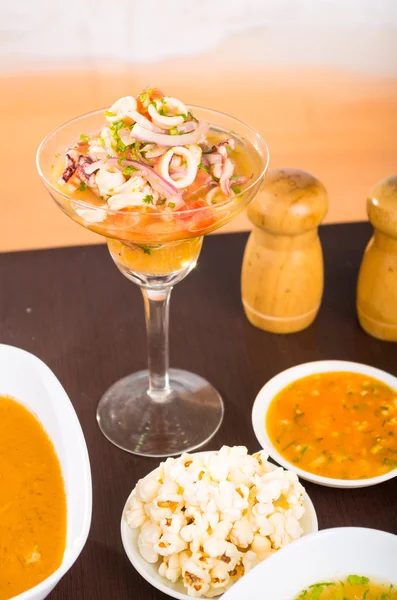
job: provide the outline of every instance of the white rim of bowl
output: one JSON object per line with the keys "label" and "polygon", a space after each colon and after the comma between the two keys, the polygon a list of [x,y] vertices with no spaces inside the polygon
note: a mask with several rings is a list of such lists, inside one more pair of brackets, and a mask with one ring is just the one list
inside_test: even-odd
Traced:
{"label": "white rim of bowl", "polygon": [[[59,567],[46,578],[34,586],[18,594],[11,600],[33,600],[44,592],[48,594],[48,587],[51,590],[58,585],[61,580],[79,558],[86,544],[91,527],[92,515],[92,480],[90,460],[86,441],[81,424],[70,398],[55,374],[46,363],[35,355],[21,348],[4,344],[0,344],[0,348],[20,354],[28,355],[29,359],[36,364],[38,369],[46,380],[53,397],[57,395],[62,395],[65,402],[65,409],[69,412],[70,418],[74,423],[77,434],[74,443],[80,446],[82,465],[81,467],[84,472],[84,493],[86,497],[86,501],[84,507],[84,515],[83,524],[79,534],[73,542],[66,544],[62,561]],[[67,529],[68,527],[69,516],[67,511]]]}
{"label": "white rim of bowl", "polygon": [[[130,493],[126,501],[122,511],[120,527],[122,543],[126,554],[131,564],[140,575],[151,585],[157,589],[170,596],[179,600],[184,600],[191,597],[186,594],[178,592],[168,584],[156,580],[156,586],[148,576],[148,572],[135,562],[133,553],[129,550],[131,545],[127,537],[127,532],[131,531],[126,521],[125,516],[126,510],[132,496],[135,495],[136,485]],[[295,543],[304,537],[307,537],[318,532],[318,517],[313,502],[305,489],[304,500],[308,507],[313,525],[313,530],[291,543]],[[212,454],[220,450],[210,450],[193,453],[188,453],[192,456],[197,457]],[[159,465],[147,473],[147,476],[161,466]],[[170,457],[174,459],[179,457]]]}
{"label": "white rim of bowl", "polygon": [[269,405],[277,394],[290,384],[302,378],[319,373],[336,372],[356,372],[379,380],[395,390],[397,396],[397,378],[389,373],[380,369],[360,363],[336,360],[324,360],[305,363],[292,367],[281,372],[268,381],[261,389],[257,395],[252,410],[252,423],[255,435],[262,448],[267,451],[272,459],[285,468],[293,471],[303,480],[329,487],[344,488],[359,488],[372,486],[389,480],[397,476],[397,467],[382,475],[364,479],[339,479],[322,476],[303,470],[291,463],[280,454],[271,441],[266,429],[265,423]]}

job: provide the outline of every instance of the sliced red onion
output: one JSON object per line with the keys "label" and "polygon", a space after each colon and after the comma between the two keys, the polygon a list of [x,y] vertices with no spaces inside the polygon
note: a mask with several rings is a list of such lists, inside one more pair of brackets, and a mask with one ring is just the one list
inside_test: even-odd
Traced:
{"label": "sliced red onion", "polygon": [[183,204],[182,194],[180,193],[178,189],[171,184],[162,177],[153,169],[147,165],[134,160],[122,160],[122,164],[119,163],[117,159],[107,159],[106,163],[116,167],[122,170],[127,166],[130,165],[134,167],[141,172],[141,173],[147,180],[155,190],[176,204],[179,203]]}
{"label": "sliced red onion", "polygon": [[89,175],[93,173],[100,168],[101,165],[105,163],[105,160],[98,160],[85,167],[85,172]]}
{"label": "sliced red onion", "polygon": [[129,117],[138,124],[146,130],[158,133],[162,133],[165,131],[158,127],[151,121],[146,117],[137,111],[133,110],[128,110],[123,116]]}
{"label": "sliced red onion", "polygon": [[178,126],[177,127],[178,132],[183,133],[185,134],[195,130],[196,129],[198,124],[197,121],[191,120],[192,121],[187,121]]}
{"label": "sliced red onion", "polygon": [[146,165],[149,165],[150,167],[150,163],[145,157],[142,153],[141,150],[138,150],[135,145],[134,150],[135,154],[139,161]]}
{"label": "sliced red onion", "polygon": [[146,130],[137,123],[133,126],[131,133],[131,137],[141,141],[154,143],[163,146],[167,146],[171,147],[176,146],[183,146],[197,143],[208,132],[209,126],[207,122],[200,122],[200,123],[195,131],[191,133],[180,135],[172,135],[162,134]]}

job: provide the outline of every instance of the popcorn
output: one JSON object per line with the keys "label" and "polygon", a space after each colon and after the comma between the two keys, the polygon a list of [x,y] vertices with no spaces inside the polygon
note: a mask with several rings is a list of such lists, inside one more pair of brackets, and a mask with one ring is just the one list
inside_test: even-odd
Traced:
{"label": "popcorn", "polygon": [[155,498],[161,486],[161,485],[153,476],[148,476],[138,481],[136,488],[136,494],[137,498],[143,502],[148,503],[152,502]]}
{"label": "popcorn", "polygon": [[140,534],[138,540],[138,544],[139,550],[144,559],[149,563],[153,563],[157,562],[158,558],[158,554],[154,549],[162,533],[160,527],[153,523],[147,521],[142,525]]}
{"label": "popcorn", "polygon": [[247,517],[243,516],[239,521],[235,522],[233,527],[230,533],[230,541],[238,547],[241,548],[246,548],[252,543],[254,535],[254,527]]}
{"label": "popcorn", "polygon": [[137,498],[134,494],[131,499],[130,504],[126,512],[126,517],[128,525],[132,528],[138,528],[142,526],[148,518],[146,513],[144,509],[144,503]]}
{"label": "popcorn", "polygon": [[304,490],[296,475],[281,468],[273,469],[267,461],[268,457],[264,451],[251,456],[245,447],[224,447],[218,452],[202,457],[195,457],[185,453],[177,459],[169,458],[154,472],[138,482],[126,511],[126,521],[131,528],[140,530],[138,546],[144,559],[152,563],[159,561],[159,574],[171,582],[183,581],[187,594],[192,597],[214,597],[223,593],[236,581],[261,561],[302,535],[300,520],[304,514]]}
{"label": "popcorn", "polygon": [[159,568],[159,574],[175,584],[182,575],[182,569],[184,562],[190,558],[189,552],[181,552],[164,558]]}
{"label": "popcorn", "polygon": [[248,551],[243,555],[242,560],[242,565],[243,563],[245,573],[247,573],[255,566],[260,562],[260,560],[256,553],[252,551]]}
{"label": "popcorn", "polygon": [[260,562],[272,554],[272,547],[271,542],[269,538],[260,534],[261,533],[257,533],[253,536],[253,540],[251,545],[251,549],[256,555]]}
{"label": "popcorn", "polygon": [[196,563],[193,559],[189,559],[184,562],[182,570],[183,580],[188,592],[188,596],[198,597],[202,596],[209,590],[210,586],[211,576],[209,572],[198,565]]}
{"label": "popcorn", "polygon": [[157,543],[155,544],[153,549],[161,556],[168,556],[179,553],[186,549],[188,545],[179,534],[166,531],[162,535]]}

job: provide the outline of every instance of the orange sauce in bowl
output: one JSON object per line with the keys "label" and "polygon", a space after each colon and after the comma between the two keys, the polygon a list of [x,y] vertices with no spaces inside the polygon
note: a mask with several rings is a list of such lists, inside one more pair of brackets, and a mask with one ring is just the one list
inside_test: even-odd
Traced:
{"label": "orange sauce in bowl", "polygon": [[59,567],[63,558],[66,542],[66,497],[60,464],[52,443],[41,424],[32,413],[21,404],[10,398],[0,396],[0,600],[7,600],[33,587],[45,579]]}
{"label": "orange sauce in bowl", "polygon": [[294,382],[282,390],[270,403],[266,419],[266,428],[271,441],[281,456],[301,469],[324,477],[355,480],[370,478],[382,475],[397,467],[397,391],[377,380],[368,376],[350,372],[328,372],[305,377]]}

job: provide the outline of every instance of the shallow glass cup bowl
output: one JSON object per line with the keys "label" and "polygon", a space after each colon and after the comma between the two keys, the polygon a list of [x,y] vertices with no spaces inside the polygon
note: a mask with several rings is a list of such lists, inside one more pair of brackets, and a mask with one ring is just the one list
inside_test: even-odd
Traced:
{"label": "shallow glass cup bowl", "polygon": [[117,446],[135,454],[160,457],[180,454],[200,447],[217,432],[223,417],[223,402],[218,392],[200,376],[180,369],[168,369],[168,355],[169,298],[173,285],[182,280],[195,266],[200,252],[204,235],[222,226],[243,210],[255,195],[266,172],[269,158],[267,147],[260,134],[243,122],[217,111],[196,107],[190,107],[196,118],[211,123],[211,131],[225,137],[230,133],[243,155],[240,160],[248,166],[252,177],[244,190],[229,200],[218,204],[165,214],[133,211],[109,211],[105,219],[103,208],[65,194],[57,184],[57,155],[65,155],[65,149],[78,139],[81,133],[89,134],[99,132],[105,124],[104,111],[100,110],[76,118],[59,127],[43,140],[37,152],[37,167],[44,184],[59,207],[70,217],[81,225],[106,237],[110,253],[116,265],[125,276],[140,286],[144,299],[148,344],[148,369],[129,375],[112,385],[99,402],[96,418],[104,435]]}

